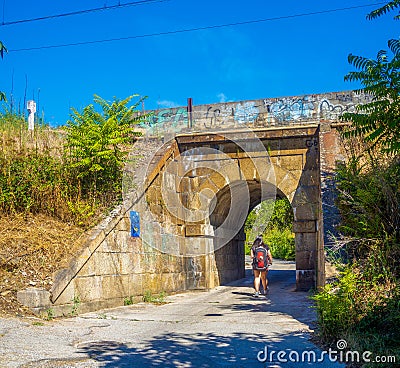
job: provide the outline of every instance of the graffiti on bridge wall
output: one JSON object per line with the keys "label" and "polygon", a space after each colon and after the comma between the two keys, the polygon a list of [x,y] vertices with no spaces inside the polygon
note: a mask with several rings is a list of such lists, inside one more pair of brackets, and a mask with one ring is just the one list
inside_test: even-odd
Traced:
{"label": "graffiti on bridge wall", "polygon": [[309,96],[306,96],[302,98],[283,98],[271,103],[269,100],[264,100],[264,106],[268,113],[270,113],[273,117],[279,121],[297,120],[304,119],[311,119],[315,111],[314,102]]}
{"label": "graffiti on bridge wall", "polygon": [[325,99],[320,102],[319,107],[319,116],[321,119],[330,120],[338,120],[343,113],[348,112],[354,112],[355,110],[355,104],[343,105],[339,104],[335,105],[330,102],[329,100]]}
{"label": "graffiti on bridge wall", "polygon": [[146,120],[141,126],[142,128],[146,128],[149,133],[156,133],[160,128],[164,131],[179,131],[181,125],[187,126],[188,118],[188,113],[186,108],[174,108],[170,109],[165,109],[161,110],[149,115]]}
{"label": "graffiti on bridge wall", "polygon": [[[194,106],[192,116],[194,129],[231,128],[243,125],[268,127],[290,123],[296,124],[309,121],[326,120],[336,121],[345,112],[354,112],[358,103],[369,101],[369,96],[356,96],[351,92],[347,93],[334,93],[319,95],[309,95],[298,97],[288,97],[231,103],[224,103]],[[189,127],[189,115],[186,107],[158,110],[151,114],[143,126],[150,133],[171,131],[176,133]]]}
{"label": "graffiti on bridge wall", "polygon": [[257,118],[259,114],[259,110],[257,106],[256,107],[254,102],[247,102],[243,104],[244,105],[239,104],[236,106],[235,113],[235,121],[236,121],[241,124],[246,123],[253,123]]}
{"label": "graffiti on bridge wall", "polygon": [[234,107],[228,108],[221,106],[208,106],[203,123],[205,128],[210,128],[228,124],[232,119],[235,113]]}
{"label": "graffiti on bridge wall", "polygon": [[233,126],[237,124],[241,124],[252,123],[256,120],[260,113],[258,108],[255,104],[255,102],[247,102],[243,103],[238,103],[235,105],[214,105],[208,106],[204,117],[195,113],[195,119],[202,121],[202,125],[206,128],[210,128],[222,126]]}

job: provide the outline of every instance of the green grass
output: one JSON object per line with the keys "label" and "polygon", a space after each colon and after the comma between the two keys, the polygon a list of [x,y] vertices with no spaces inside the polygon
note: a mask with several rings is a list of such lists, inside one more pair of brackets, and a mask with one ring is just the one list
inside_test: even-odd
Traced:
{"label": "green grass", "polygon": [[159,294],[155,295],[153,295],[151,291],[147,290],[144,294],[143,297],[143,301],[147,303],[160,304],[164,304],[166,303],[165,299],[166,297],[166,293],[164,292],[160,292]]}

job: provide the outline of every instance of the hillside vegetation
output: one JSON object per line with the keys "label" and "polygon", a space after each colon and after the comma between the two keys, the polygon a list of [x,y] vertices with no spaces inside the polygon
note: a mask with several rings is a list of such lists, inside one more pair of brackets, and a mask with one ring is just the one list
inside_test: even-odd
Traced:
{"label": "hillside vegetation", "polygon": [[[392,58],[385,49],[378,52],[375,60],[359,56],[349,55],[349,63],[357,69],[346,76],[346,80],[359,82],[363,86],[360,91],[371,96],[370,102],[362,106],[357,106],[356,111],[345,113],[341,120],[352,123],[343,131],[345,150],[348,156],[346,162],[339,165],[337,171],[337,203],[341,216],[341,230],[344,238],[338,240],[336,251],[330,255],[341,272],[340,278],[335,282],[326,286],[316,297],[321,339],[334,346],[339,339],[346,339],[349,350],[362,352],[371,351],[371,362],[359,362],[367,366],[394,366],[400,363],[400,146],[400,40],[388,40],[388,45]],[[400,1],[394,1],[370,14],[372,18],[400,6]],[[393,359],[380,364],[372,363],[376,356]]]}
{"label": "hillside vegetation", "polygon": [[346,339],[349,350],[356,350],[360,352],[370,351],[375,355],[396,356],[400,358],[400,220],[400,156],[384,156],[379,152],[370,150],[367,156],[350,156],[348,163],[340,165],[337,171],[338,206],[342,217],[340,229],[344,237],[337,239],[336,248],[329,255],[330,260],[336,265],[340,272],[339,280],[327,285],[316,297],[320,328],[319,333],[323,340],[334,346],[339,339]]}
{"label": "hillside vegetation", "polygon": [[108,102],[95,95],[95,105],[89,105],[80,112],[74,109],[70,120],[64,128],[52,129],[45,125],[37,126],[34,132],[28,131],[26,122],[23,116],[10,112],[5,105],[0,117],[0,311],[4,313],[27,313],[16,302],[16,292],[28,286],[51,288],[51,274],[64,264],[77,252],[77,240],[84,231],[101,220],[103,216],[121,200],[124,158],[138,135],[135,131],[135,125],[141,118],[133,118],[133,112],[138,103],[128,106],[133,96],[126,99]]}

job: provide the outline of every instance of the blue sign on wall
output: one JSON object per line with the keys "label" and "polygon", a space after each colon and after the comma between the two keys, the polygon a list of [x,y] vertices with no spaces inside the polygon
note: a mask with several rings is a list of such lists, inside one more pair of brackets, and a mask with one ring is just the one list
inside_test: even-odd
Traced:
{"label": "blue sign on wall", "polygon": [[131,236],[134,237],[140,237],[140,220],[139,213],[135,211],[130,211],[130,218]]}

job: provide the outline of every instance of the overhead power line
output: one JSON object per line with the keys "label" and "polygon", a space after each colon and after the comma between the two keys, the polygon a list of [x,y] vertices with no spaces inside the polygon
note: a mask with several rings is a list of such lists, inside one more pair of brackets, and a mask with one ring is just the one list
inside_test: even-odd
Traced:
{"label": "overhead power line", "polygon": [[[138,1],[115,5],[88,9],[75,11],[74,12],[64,13],[33,18],[18,20],[11,21],[5,22],[4,18],[0,26],[6,26],[18,24],[53,19],[58,18],[78,15],[90,13],[95,12],[110,10],[127,7],[142,5],[153,3],[165,2],[171,0],[140,0]],[[3,18],[4,16],[4,8],[3,10]]]}
{"label": "overhead power line", "polygon": [[13,52],[30,51],[47,49],[67,47],[102,43],[119,41],[152,37],[177,34],[191,32],[214,29],[244,25],[260,23],[264,22],[281,20],[301,17],[317,15],[338,12],[376,6],[386,3],[380,2],[378,3],[368,4],[356,6],[333,9],[299,14],[275,17],[253,20],[230,23],[217,25],[213,25],[200,27],[176,30],[145,34],[98,40],[76,42],[54,45],[49,45],[34,47],[14,49],[10,49],[9,52]]}

